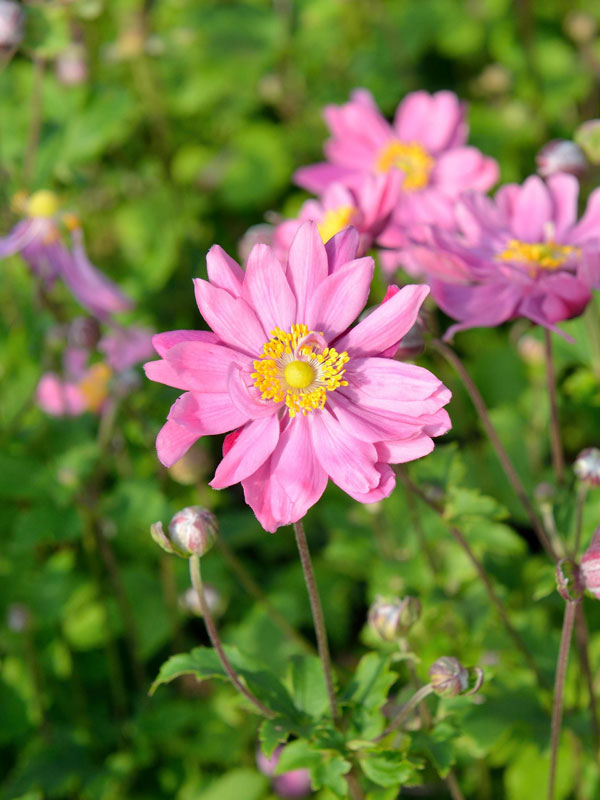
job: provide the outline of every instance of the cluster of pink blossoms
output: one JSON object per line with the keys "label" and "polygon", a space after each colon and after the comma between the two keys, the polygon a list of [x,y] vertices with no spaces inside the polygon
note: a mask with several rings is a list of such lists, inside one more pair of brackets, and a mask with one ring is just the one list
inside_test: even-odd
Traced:
{"label": "cluster of pink blossoms", "polygon": [[[114,314],[133,309],[133,303],[120,289],[90,262],[84,246],[83,235],[79,221],[72,213],[61,213],[58,198],[51,191],[41,190],[28,197],[16,197],[15,208],[24,216],[5,237],[0,237],[0,260],[19,253],[47,292],[59,278],[63,280],[73,296],[92,316],[84,319],[76,319],[65,331],[65,346],[61,375],[50,371],[43,375],[37,387],[36,397],[38,404],[45,412],[54,416],[76,416],[86,411],[99,412],[108,398],[110,382],[119,376],[121,389],[126,385],[126,372],[131,366],[144,360],[151,354],[151,331],[136,327],[124,328],[115,322]],[[101,362],[91,360],[96,346],[104,358]],[[106,324],[108,331],[101,339],[98,323]],[[65,235],[70,241],[65,245]]]}
{"label": "cluster of pink blossoms", "polygon": [[216,245],[207,254],[208,281],[195,279],[197,306],[212,331],[175,331],[154,336],[154,345],[161,359],[145,365],[148,378],[185,391],[173,406],[156,442],[159,458],[167,467],[173,464],[203,435],[229,433],[211,487],[219,489],[242,482],[245,498],[266,530],[273,532],[279,527],[299,520],[320,497],[330,479],[357,501],[371,503],[388,496],[396,485],[392,465],[424,456],[434,448],[432,438],[446,432],[451,424],[445,408],[451,392],[427,369],[393,360],[402,339],[413,325],[428,290],[426,286],[405,286],[351,328],[367,301],[375,265],[371,257],[357,258],[360,234],[349,227],[324,244],[314,221],[302,223],[293,241],[285,267],[267,244],[255,244],[244,270]]}

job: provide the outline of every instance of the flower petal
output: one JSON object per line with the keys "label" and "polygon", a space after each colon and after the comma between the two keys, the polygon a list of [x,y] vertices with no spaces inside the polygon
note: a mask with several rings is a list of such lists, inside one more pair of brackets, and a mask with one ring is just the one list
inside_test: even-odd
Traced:
{"label": "flower petal", "polygon": [[280,423],[276,415],[271,416],[249,422],[242,430],[218,466],[210,486],[215,489],[221,489],[239,482],[250,476],[259,469],[269,457],[278,443],[280,434]]}
{"label": "flower petal", "polygon": [[213,245],[208,252],[206,258],[208,279],[213,286],[226,290],[235,297],[240,297],[242,290],[242,286],[244,279],[244,272],[234,259],[233,259],[218,245]]}
{"label": "flower petal", "polygon": [[170,348],[181,342],[190,341],[197,341],[213,343],[218,343],[220,339],[211,331],[187,330],[176,330],[155,334],[152,338],[152,343],[155,349],[160,356],[164,357]]}
{"label": "flower petal", "polygon": [[246,423],[249,419],[247,415],[239,411],[232,403],[228,393],[198,393],[186,392],[178,398],[169,412],[168,419],[196,433],[196,439],[201,436],[225,433]]}
{"label": "flower petal", "polygon": [[302,323],[306,310],[307,302],[318,286],[328,275],[327,255],[316,224],[312,221],[308,221],[300,227],[290,247],[287,270],[288,281],[297,299],[297,321]]}
{"label": "flower petal", "polygon": [[306,307],[305,324],[312,330],[322,332],[326,340],[330,341],[345,331],[363,309],[368,298],[374,270],[374,262],[371,257],[353,260],[322,281],[308,300]]}
{"label": "flower petal", "polygon": [[262,400],[259,390],[253,386],[247,372],[232,364],[228,379],[228,390],[231,401],[240,412],[250,419],[256,419],[267,416],[274,415],[282,407],[283,403],[276,403],[272,400]]}
{"label": "flower petal", "polygon": [[222,342],[255,357],[260,353],[264,344],[269,338],[266,334],[255,313],[242,298],[235,298],[225,290],[214,287],[208,282],[201,279],[194,279],[195,292],[199,310],[206,321]]}
{"label": "flower petal", "polygon": [[516,200],[511,224],[512,230],[517,238],[529,242],[544,241],[545,225],[552,220],[552,207],[549,193],[542,179],[537,176],[530,176],[523,184]]}
{"label": "flower petal", "polygon": [[405,439],[389,440],[377,444],[377,450],[381,461],[391,464],[405,463],[422,457],[432,452],[434,448],[434,442],[428,435],[422,434],[411,439]]}
{"label": "flower petal", "polygon": [[271,248],[264,244],[256,244],[252,249],[247,260],[246,275],[242,295],[250,307],[254,309],[266,333],[270,334],[274,328],[279,327],[287,332],[296,320],[296,300],[286,278],[283,267]]}
{"label": "flower petal", "polygon": [[396,477],[393,471],[389,465],[385,463],[378,463],[374,466],[380,477],[379,482],[377,486],[365,493],[350,491],[346,490],[349,495],[359,502],[367,504],[377,502],[389,496],[395,487],[396,483]]}
{"label": "flower petal", "polygon": [[162,428],[157,437],[156,446],[158,457],[162,464],[166,467],[171,467],[184,455],[199,437],[196,432],[178,424],[172,420],[168,420]]}
{"label": "flower petal", "polygon": [[332,274],[349,262],[355,259],[358,249],[360,241],[360,234],[353,226],[349,226],[336,234],[326,242],[325,249],[327,254],[329,274]]}
{"label": "flower petal", "polygon": [[168,363],[181,377],[186,384],[183,388],[207,393],[228,392],[228,377],[232,363],[241,367],[248,367],[252,364],[249,357],[226,346],[204,342],[196,341],[177,344],[166,353],[165,359]]}

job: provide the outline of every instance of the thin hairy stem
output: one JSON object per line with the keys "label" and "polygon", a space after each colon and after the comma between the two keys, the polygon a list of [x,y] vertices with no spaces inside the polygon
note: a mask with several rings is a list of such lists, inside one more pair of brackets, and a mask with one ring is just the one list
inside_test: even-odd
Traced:
{"label": "thin hairy stem", "polygon": [[563,453],[558,414],[558,409],[555,374],[553,359],[551,333],[548,329],[544,329],[544,350],[545,356],[547,385],[550,408],[550,421],[551,443],[553,467],[558,484],[562,484],[564,480],[564,457]]}
{"label": "thin hairy stem", "polygon": [[43,88],[45,61],[36,55],[33,60],[34,68],[33,73],[29,124],[26,147],[23,163],[23,182],[25,186],[29,185],[34,175],[36,158],[39,145],[43,114]]}
{"label": "thin hairy stem", "polygon": [[420,488],[413,483],[403,469],[398,469],[397,473],[410,490],[441,517],[454,538],[464,551],[474,567],[480,578],[491,602],[503,623],[507,632],[537,677],[540,685],[545,686],[546,682],[534,658],[521,636],[512,624],[502,601],[498,595],[482,563],[471,548],[461,530],[446,519],[442,508],[428,497]]}
{"label": "thin hairy stem", "polygon": [[589,639],[583,604],[579,602],[576,609],[575,626],[575,636],[579,659],[588,691],[592,734],[594,745],[594,751],[596,763],[600,761],[600,725],[598,717],[597,703],[592,671],[589,658]]}
{"label": "thin hairy stem", "polygon": [[551,753],[547,800],[554,800],[555,784],[558,749],[561,728],[563,707],[563,692],[574,620],[578,601],[567,600],[566,604],[556,669],[551,729]]}
{"label": "thin hairy stem", "polygon": [[190,572],[191,580],[199,601],[205,624],[210,640],[226,673],[237,690],[263,715],[269,718],[274,718],[274,713],[261,702],[243,683],[227,657],[225,653],[211,612],[205,597],[201,576],[199,556],[191,556],[190,561]]}
{"label": "thin hairy stem", "polygon": [[433,347],[448,361],[458,374],[477,412],[506,475],[522,505],[530,521],[532,527],[541,545],[551,558],[556,562],[556,556],[551,543],[533,507],[521,480],[492,423],[484,401],[478,389],[458,355],[450,347],[438,340],[433,340]]}
{"label": "thin hairy stem", "polygon": [[274,624],[289,638],[297,643],[306,653],[314,653],[314,648],[287,620],[283,614],[272,604],[268,597],[227,543],[220,536],[215,543],[225,559],[237,576],[242,586],[258,603],[262,605]]}
{"label": "thin hairy stem", "polygon": [[323,612],[314,574],[308,545],[302,521],[293,524],[296,541],[310,602],[317,643],[317,647],[323,668],[333,722],[339,721],[339,713],[335,694],[331,661],[327,635]]}

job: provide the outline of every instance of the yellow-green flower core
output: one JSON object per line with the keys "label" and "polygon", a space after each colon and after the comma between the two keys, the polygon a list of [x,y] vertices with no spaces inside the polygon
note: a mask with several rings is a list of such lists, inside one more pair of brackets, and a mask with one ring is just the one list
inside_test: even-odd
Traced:
{"label": "yellow-green flower core", "polygon": [[404,173],[403,190],[408,191],[413,191],[421,189],[428,185],[430,174],[435,164],[434,158],[417,142],[410,142],[406,143],[399,140],[392,140],[378,154],[376,162],[376,170],[380,172],[386,172],[393,168],[401,169]]}
{"label": "yellow-green flower core", "polygon": [[48,190],[40,190],[31,195],[27,201],[26,206],[26,210],[29,217],[52,217],[58,212],[60,205],[59,200],[56,194]]}
{"label": "yellow-green flower core", "polygon": [[496,256],[496,260],[520,263],[532,269],[539,268],[550,270],[559,269],[572,254],[579,254],[579,248],[569,245],[560,245],[552,240],[544,243],[528,243],[515,239],[511,239],[504,250]]}
{"label": "yellow-green flower core", "polygon": [[322,219],[317,225],[322,241],[325,243],[343,229],[351,224],[357,212],[356,208],[352,206],[342,206],[335,209],[330,209],[326,211]]}

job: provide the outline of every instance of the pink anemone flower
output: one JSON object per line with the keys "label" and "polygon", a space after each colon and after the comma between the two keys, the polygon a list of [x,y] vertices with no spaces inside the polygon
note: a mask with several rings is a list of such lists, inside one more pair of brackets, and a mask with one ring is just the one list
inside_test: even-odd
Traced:
{"label": "pink anemone flower", "polygon": [[530,176],[522,185],[508,184],[499,189],[493,200],[478,193],[466,193],[457,205],[458,231],[454,233],[433,228],[430,246],[415,246],[413,255],[430,279],[433,297],[444,312],[460,322],[448,329],[446,338],[463,329],[483,326],[490,327],[520,316],[560,333],[555,323],[580,315],[590,300],[590,287],[598,285],[600,278],[600,189],[591,194],[585,215],[577,222],[578,181],[572,175],[556,174],[545,182],[537,176]]}
{"label": "pink anemone flower", "polygon": [[368,299],[374,266],[372,258],[356,258],[360,235],[350,227],[323,244],[315,222],[303,223],[290,248],[285,268],[267,245],[257,244],[250,254],[245,272],[217,245],[207,255],[208,280],[195,279],[196,299],[201,313],[213,331],[175,331],[154,336],[154,346],[162,359],[145,365],[148,378],[186,391],[175,403],[157,439],[158,456],[165,466],[172,466],[201,435],[229,433],[211,487],[221,489],[242,482],[246,500],[267,532],[299,520],[324,492],[329,478],[354,499],[367,504],[390,495],[396,480],[390,465],[418,458],[433,450],[432,437],[446,432],[451,424],[444,408],[451,394],[428,370],[391,359],[404,334],[411,328],[429,288],[407,285],[354,327],[350,327]]}
{"label": "pink anemone flower", "polygon": [[397,171],[377,175],[368,175],[355,189],[349,189],[341,183],[334,183],[326,188],[321,198],[308,200],[303,205],[297,218],[283,221],[274,229],[272,245],[278,257],[285,265],[291,243],[303,222],[310,220],[316,222],[321,237],[324,243],[351,224],[360,234],[359,254],[366,253],[386,226],[396,201],[397,189],[401,176]]}
{"label": "pink anemone flower", "polygon": [[[132,303],[113,282],[91,264],[84,247],[83,236],[78,220],[71,214],[60,215],[58,199],[52,192],[40,190],[27,199],[20,198],[18,205],[26,215],[5,237],[0,237],[0,260],[19,253],[46,286],[50,286],[60,276],[77,301],[91,313],[101,319],[107,318],[110,314],[131,309]],[[62,240],[61,223],[71,232],[71,251],[66,247]]]}
{"label": "pink anemone flower", "polygon": [[328,162],[301,168],[295,174],[295,180],[300,186],[319,194],[334,182],[341,182],[352,189],[368,175],[380,175],[398,171],[403,178],[398,184],[391,223],[380,239],[380,245],[399,251],[392,255],[384,254],[384,267],[395,268],[402,250],[422,226],[435,224],[443,228],[452,228],[454,224],[453,204],[455,199],[464,189],[488,190],[498,179],[499,172],[496,162],[473,147],[466,145],[468,130],[464,107],[455,94],[444,90],[430,95],[422,90],[408,94],[398,107],[392,125],[383,117],[369,91],[360,88],[352,93],[350,102],[340,106],[330,105],[325,108],[324,116],[333,137],[324,144]]}

